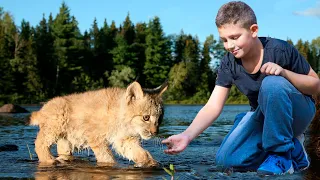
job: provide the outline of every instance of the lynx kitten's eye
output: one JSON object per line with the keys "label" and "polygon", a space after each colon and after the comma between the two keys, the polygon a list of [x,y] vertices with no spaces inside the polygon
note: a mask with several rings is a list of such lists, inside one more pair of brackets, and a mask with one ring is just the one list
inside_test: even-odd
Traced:
{"label": "lynx kitten's eye", "polygon": [[149,121],[150,117],[149,115],[144,115],[143,118],[144,121]]}

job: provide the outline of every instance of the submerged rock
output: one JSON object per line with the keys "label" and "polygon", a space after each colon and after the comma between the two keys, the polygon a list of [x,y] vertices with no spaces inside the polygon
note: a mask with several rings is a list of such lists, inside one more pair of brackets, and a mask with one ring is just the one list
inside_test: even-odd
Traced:
{"label": "submerged rock", "polygon": [[29,111],[24,108],[23,108],[20,106],[12,104],[6,104],[1,107],[0,108],[0,113],[29,113]]}
{"label": "submerged rock", "polygon": [[18,151],[18,146],[17,145],[7,144],[5,145],[0,145],[0,152],[5,151]]}

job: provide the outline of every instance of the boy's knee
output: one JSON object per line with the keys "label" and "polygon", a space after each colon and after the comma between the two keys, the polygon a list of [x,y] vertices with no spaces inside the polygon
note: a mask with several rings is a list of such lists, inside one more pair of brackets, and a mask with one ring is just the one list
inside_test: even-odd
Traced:
{"label": "boy's knee", "polygon": [[266,76],[263,80],[261,86],[262,89],[269,88],[270,88],[274,89],[280,87],[278,86],[282,86],[290,82],[285,78],[281,76],[277,76],[271,75],[270,76]]}
{"label": "boy's knee", "polygon": [[285,92],[291,88],[287,88],[290,86],[290,82],[285,78],[281,76],[268,76],[266,77],[265,77],[261,84],[260,91],[259,95],[269,93],[276,94],[280,94],[284,92]]}
{"label": "boy's knee", "polygon": [[221,152],[218,154],[216,154],[216,165],[219,167],[223,168],[223,169],[235,167],[238,167],[242,164],[239,164],[238,159],[237,157],[233,157],[232,154],[230,154],[226,152]]}

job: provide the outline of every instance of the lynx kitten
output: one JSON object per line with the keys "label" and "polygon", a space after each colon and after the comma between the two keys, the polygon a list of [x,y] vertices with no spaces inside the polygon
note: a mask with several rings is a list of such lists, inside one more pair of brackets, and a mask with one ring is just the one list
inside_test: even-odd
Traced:
{"label": "lynx kitten", "polygon": [[[153,159],[150,153],[141,147],[140,142],[141,138],[146,140],[157,134],[162,119],[163,113],[162,95],[167,88],[167,82],[155,89],[142,89],[138,82],[134,82],[125,89],[119,88],[109,88],[64,96],[60,97],[56,97],[49,101],[37,112],[31,113],[30,125],[39,125],[40,130],[35,141],[35,150],[41,163],[53,163],[57,161],[72,160],[72,154],[75,149],[82,149],[90,147],[93,151],[98,163],[106,163],[112,165],[116,163],[115,159],[109,147],[111,146],[117,153],[124,157],[135,162],[135,166],[140,167],[148,167],[157,165],[157,161]],[[54,158],[49,149],[53,144],[57,144],[58,158]]]}

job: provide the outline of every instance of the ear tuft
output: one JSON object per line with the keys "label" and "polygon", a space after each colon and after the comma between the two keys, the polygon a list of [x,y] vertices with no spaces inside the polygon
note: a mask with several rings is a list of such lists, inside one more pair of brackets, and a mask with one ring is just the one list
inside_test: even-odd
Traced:
{"label": "ear tuft", "polygon": [[155,88],[151,89],[144,88],[143,91],[146,93],[155,97],[161,97],[163,93],[167,90],[168,86],[168,80],[166,80],[163,84]]}
{"label": "ear tuft", "polygon": [[163,93],[167,90],[168,86],[168,80],[167,80],[161,85],[160,90],[160,91],[158,95],[158,96],[162,96]]}

